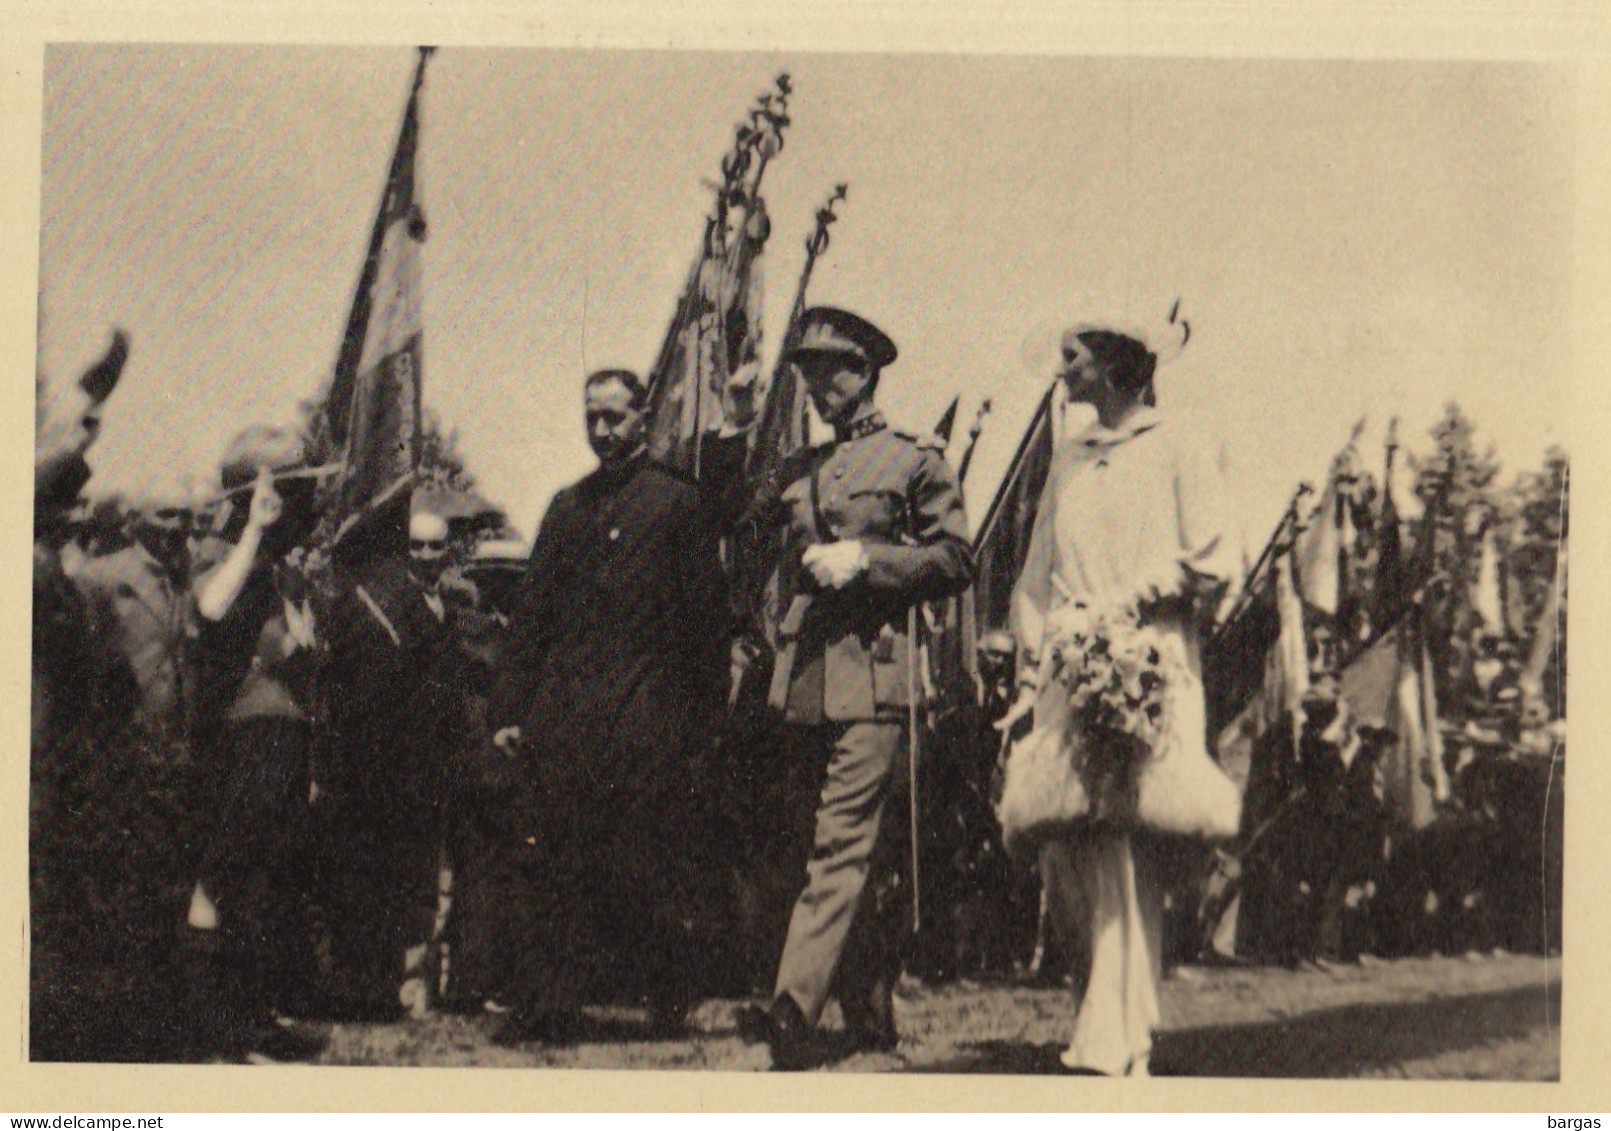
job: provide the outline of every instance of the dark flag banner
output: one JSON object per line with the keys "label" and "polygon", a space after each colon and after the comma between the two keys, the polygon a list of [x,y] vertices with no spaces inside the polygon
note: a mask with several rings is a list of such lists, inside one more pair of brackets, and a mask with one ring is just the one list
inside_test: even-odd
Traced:
{"label": "dark flag banner", "polygon": [[1422,829],[1432,822],[1438,805],[1448,800],[1450,787],[1442,760],[1441,738],[1427,650],[1423,641],[1419,616],[1413,612],[1373,643],[1339,674],[1339,694],[1349,707],[1355,727],[1372,727],[1394,732],[1380,769],[1382,801],[1392,822],[1400,828]]}
{"label": "dark flag banner", "polygon": [[1396,500],[1395,466],[1397,421],[1395,417],[1388,430],[1380,510],[1375,520],[1378,550],[1373,599],[1373,623],[1382,628],[1390,625],[1404,605],[1409,577],[1409,566],[1402,543],[1401,520]]}
{"label": "dark flag banner", "polygon": [[[743,468],[745,485],[761,484],[783,460],[806,445],[806,393],[788,359],[799,337],[801,318],[806,308],[809,283],[815,264],[830,244],[829,228],[837,219],[834,207],[846,198],[847,184],[838,184],[825,204],[816,213],[814,229],[805,244],[807,256],[797,285],[789,320],[769,383],[765,389]],[[758,539],[745,531],[734,550],[735,564],[733,576],[735,614],[757,650],[775,645],[775,622],[781,611],[776,608],[775,580],[779,545],[775,537]]]}
{"label": "dark flag banner", "polygon": [[796,379],[788,359],[799,337],[801,317],[806,309],[809,283],[817,261],[830,245],[829,229],[838,218],[834,208],[846,198],[848,186],[842,182],[816,214],[814,229],[806,241],[806,258],[796,290],[788,323],[761,406],[747,464],[747,473],[751,482],[758,482],[782,460],[806,444],[806,399],[804,389]]}
{"label": "dark flag banner", "polygon": [[975,614],[980,631],[1009,628],[1013,588],[1021,574],[1053,453],[1052,406],[1055,384],[1043,397],[974,541],[976,572],[973,589]]}
{"label": "dark flag banner", "polygon": [[360,542],[365,549],[405,552],[410,493],[420,453],[422,374],[422,245],[427,230],[417,194],[416,159],[419,137],[419,103],[426,63],[434,48],[421,48],[396,148],[326,402],[323,424],[328,453],[341,458],[342,470],[333,490],[326,525],[346,548]]}
{"label": "dark flag banner", "polygon": [[758,357],[761,325],[761,258],[770,228],[760,188],[768,162],[781,150],[787,124],[788,75],[781,75],[737,128],[732,151],[724,159],[714,212],[706,221],[701,246],[648,381],[650,410],[649,449],[655,460],[700,479],[705,438],[722,424],[721,396],[732,374]]}

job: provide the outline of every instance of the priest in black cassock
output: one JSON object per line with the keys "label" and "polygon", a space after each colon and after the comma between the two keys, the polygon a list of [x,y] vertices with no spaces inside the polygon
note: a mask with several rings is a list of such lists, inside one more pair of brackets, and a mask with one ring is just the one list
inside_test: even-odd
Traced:
{"label": "priest in black cassock", "polygon": [[[649,460],[644,441],[645,386],[628,370],[602,370],[587,377],[584,388],[588,439],[601,465],[578,483],[557,493],[539,528],[523,590],[514,607],[506,660],[492,690],[487,722],[493,737],[492,772],[505,783],[497,802],[506,892],[474,935],[502,975],[498,996],[511,1010],[499,1037],[505,1041],[573,1038],[582,1004],[631,989],[633,1000],[648,1004],[651,1029],[669,1031],[679,1028],[698,986],[702,928],[711,928],[702,895],[717,878],[707,836],[709,790],[704,780],[709,733],[723,706],[727,650],[726,614],[717,541],[694,484]],[[604,985],[604,975],[631,971],[630,986]]]}

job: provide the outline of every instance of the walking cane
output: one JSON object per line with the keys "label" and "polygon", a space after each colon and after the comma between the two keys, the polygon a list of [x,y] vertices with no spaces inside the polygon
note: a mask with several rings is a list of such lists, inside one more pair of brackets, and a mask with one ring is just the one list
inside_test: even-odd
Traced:
{"label": "walking cane", "polygon": [[917,666],[918,662],[918,626],[917,605],[908,607],[907,625],[908,641],[907,689],[908,693],[909,748],[909,809],[913,934],[914,940],[921,928],[921,908],[919,875],[918,764],[920,749]]}

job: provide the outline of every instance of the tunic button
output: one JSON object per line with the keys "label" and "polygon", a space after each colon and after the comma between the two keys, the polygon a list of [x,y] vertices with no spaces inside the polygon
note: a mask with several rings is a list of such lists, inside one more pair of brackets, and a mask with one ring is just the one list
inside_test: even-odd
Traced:
{"label": "tunic button", "polygon": [[608,536],[611,541],[615,541],[619,539],[620,535],[620,530],[617,528],[611,528],[608,533]]}

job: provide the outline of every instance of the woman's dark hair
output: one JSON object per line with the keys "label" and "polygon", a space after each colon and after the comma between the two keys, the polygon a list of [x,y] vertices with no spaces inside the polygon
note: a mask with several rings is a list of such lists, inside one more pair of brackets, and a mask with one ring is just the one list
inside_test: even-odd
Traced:
{"label": "woman's dark hair", "polygon": [[1143,403],[1149,406],[1156,406],[1153,382],[1157,359],[1142,343],[1127,335],[1110,330],[1087,330],[1078,335],[1080,341],[1090,350],[1093,357],[1109,375],[1113,386],[1121,392],[1133,395],[1144,390]]}

